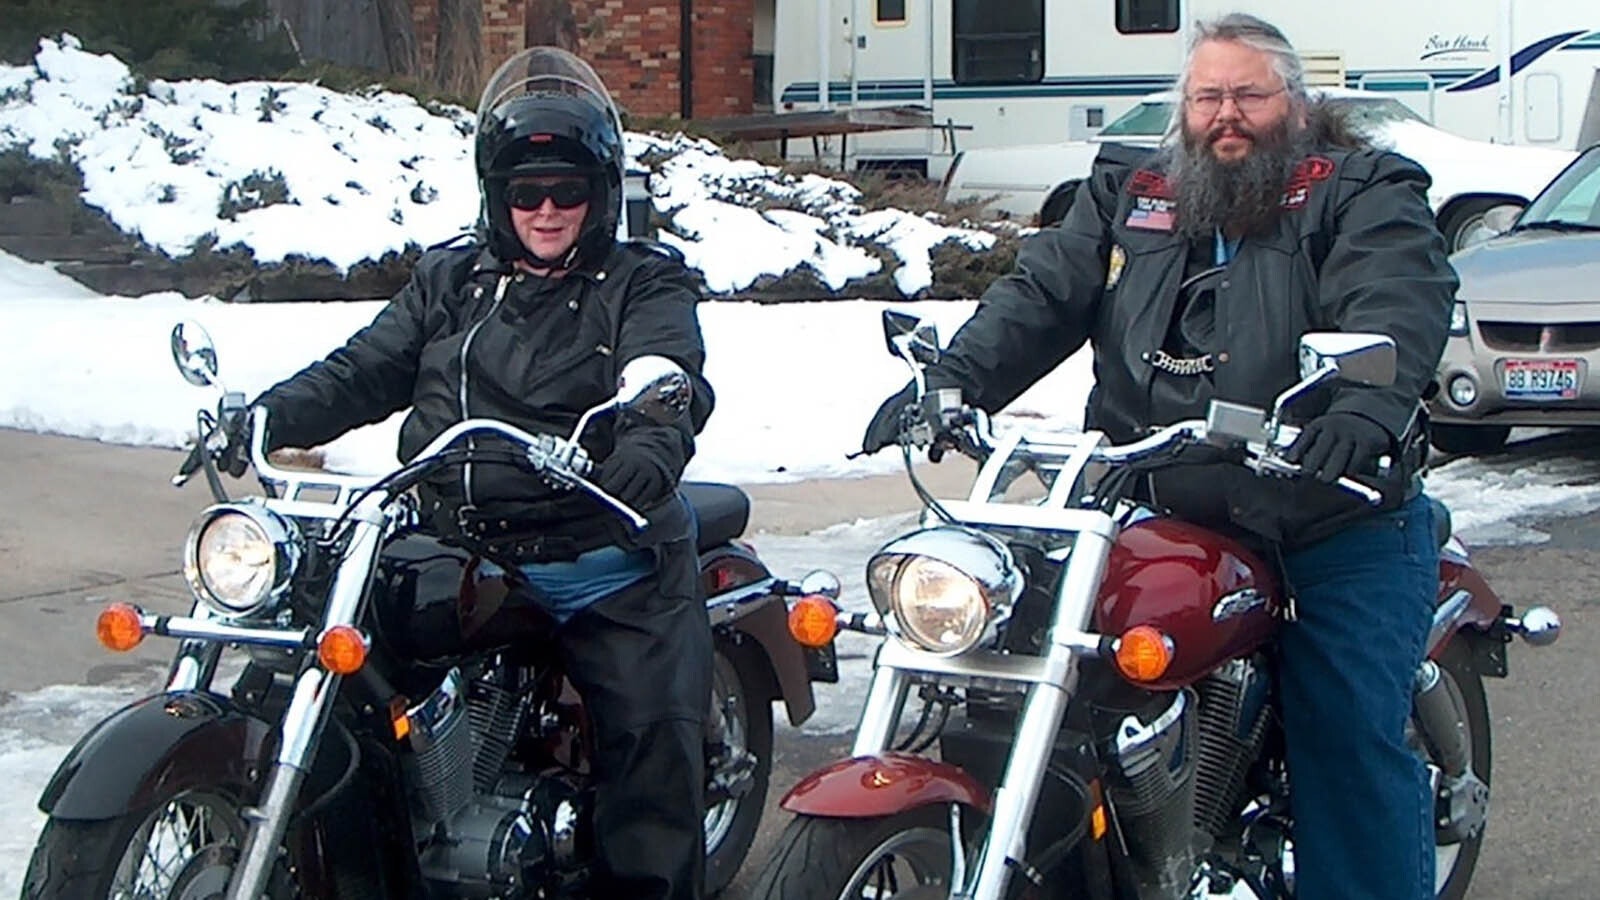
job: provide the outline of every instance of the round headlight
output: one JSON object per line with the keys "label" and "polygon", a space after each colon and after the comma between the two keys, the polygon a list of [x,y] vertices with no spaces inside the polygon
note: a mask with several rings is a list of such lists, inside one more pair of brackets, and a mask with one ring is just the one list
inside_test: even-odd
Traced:
{"label": "round headlight", "polygon": [[914,557],[907,561],[896,577],[891,593],[891,609],[906,637],[919,646],[936,653],[960,653],[972,647],[980,640],[989,621],[991,609],[980,588],[974,580],[950,564],[926,557]]}
{"label": "round headlight", "polygon": [[197,597],[225,616],[242,616],[257,612],[286,587],[299,558],[299,547],[290,528],[277,516],[265,510],[234,505],[214,507],[202,514],[191,530],[186,550],[185,576]]}
{"label": "round headlight", "polygon": [[948,656],[964,653],[981,643],[1021,591],[1022,579],[1007,548],[985,534],[960,527],[937,527],[910,534],[888,544],[869,562],[867,584],[871,598],[899,638],[923,651]]}

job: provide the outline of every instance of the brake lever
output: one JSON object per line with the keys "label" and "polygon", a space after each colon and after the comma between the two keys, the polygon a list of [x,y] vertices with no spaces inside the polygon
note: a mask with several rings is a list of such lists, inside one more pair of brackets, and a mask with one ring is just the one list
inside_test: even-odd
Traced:
{"label": "brake lever", "polygon": [[[1253,442],[1247,445],[1248,451],[1246,465],[1258,474],[1271,476],[1299,478],[1306,477],[1301,466],[1283,459],[1275,448],[1269,448],[1263,444]],[[1383,501],[1383,493],[1347,476],[1341,476],[1334,485],[1362,499],[1370,506],[1379,506]]]}
{"label": "brake lever", "polygon": [[628,521],[636,531],[643,531],[650,522],[634,509],[608,493],[585,477],[593,470],[593,463],[581,447],[571,446],[553,436],[540,435],[540,443],[526,446],[525,455],[537,473],[555,486],[582,490],[609,507]]}

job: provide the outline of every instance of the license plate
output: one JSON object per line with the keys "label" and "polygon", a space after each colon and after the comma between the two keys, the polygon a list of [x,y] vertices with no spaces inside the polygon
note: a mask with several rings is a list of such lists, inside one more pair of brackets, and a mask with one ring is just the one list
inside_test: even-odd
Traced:
{"label": "license plate", "polygon": [[1506,400],[1527,400],[1542,401],[1575,399],[1578,395],[1580,386],[1579,362],[1575,359],[1559,360],[1505,360],[1502,372],[1502,385]]}

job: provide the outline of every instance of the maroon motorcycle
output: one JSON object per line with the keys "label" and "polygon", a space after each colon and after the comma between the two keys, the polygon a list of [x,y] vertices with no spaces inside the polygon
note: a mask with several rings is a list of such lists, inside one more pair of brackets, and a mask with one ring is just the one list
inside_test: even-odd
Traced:
{"label": "maroon motorcycle", "polygon": [[[922,528],[885,544],[868,562],[867,584],[876,613],[838,614],[823,600],[809,601],[791,613],[791,628],[801,641],[824,642],[836,626],[884,635],[850,757],[808,775],[781,802],[795,816],[760,881],[757,896],[771,898],[1173,898],[1215,895],[1291,898],[1295,889],[1288,782],[1270,662],[1277,622],[1289,615],[1274,568],[1233,540],[1128,501],[1135,477],[1208,447],[1268,478],[1299,475],[1282,455],[1299,431],[1283,421],[1298,399],[1330,380],[1383,386],[1395,378],[1395,344],[1382,334],[1316,333],[1301,340],[1302,380],[1279,396],[1271,412],[1216,401],[1205,419],[1180,422],[1129,445],[1111,446],[1100,433],[993,435],[983,414],[961,406],[956,390],[922,398],[944,427],[920,426],[902,441],[909,472],[912,448],[953,433],[961,450],[983,461],[968,500],[936,501],[911,477],[927,509]],[[1488,809],[1491,741],[1482,677],[1506,675],[1505,647],[1514,633],[1539,646],[1558,638],[1560,619],[1542,606],[1516,617],[1471,566],[1439,506],[1441,557],[1438,604],[1415,689],[1408,739],[1430,774],[1436,800],[1437,895],[1463,897],[1479,854]],[[888,312],[884,320],[890,347],[916,370],[938,357],[938,335],[915,319]],[[1379,494],[1354,479],[1340,486],[1376,504]],[[1026,473],[1038,474],[1044,496],[1022,490]],[[921,711],[906,714],[914,693]]]}

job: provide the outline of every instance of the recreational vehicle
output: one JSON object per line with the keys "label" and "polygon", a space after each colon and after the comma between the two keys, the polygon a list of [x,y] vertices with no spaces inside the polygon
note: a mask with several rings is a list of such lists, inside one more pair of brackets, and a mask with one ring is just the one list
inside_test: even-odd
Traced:
{"label": "recreational vehicle", "polygon": [[[889,168],[940,180],[962,149],[1086,140],[1150,94],[1170,87],[1183,57],[1189,23],[1241,8],[1231,0],[764,0],[758,4],[757,35],[771,42],[773,111],[815,113],[892,106],[923,108],[927,127],[831,135],[794,149],[855,168]],[[1248,9],[1280,26],[1305,56],[1314,83],[1380,92],[1399,100],[1427,122],[1464,138],[1572,150],[1600,139],[1600,5],[1590,0],[1463,0],[1442,6],[1377,0],[1311,3],[1294,0],[1261,0]]]}

